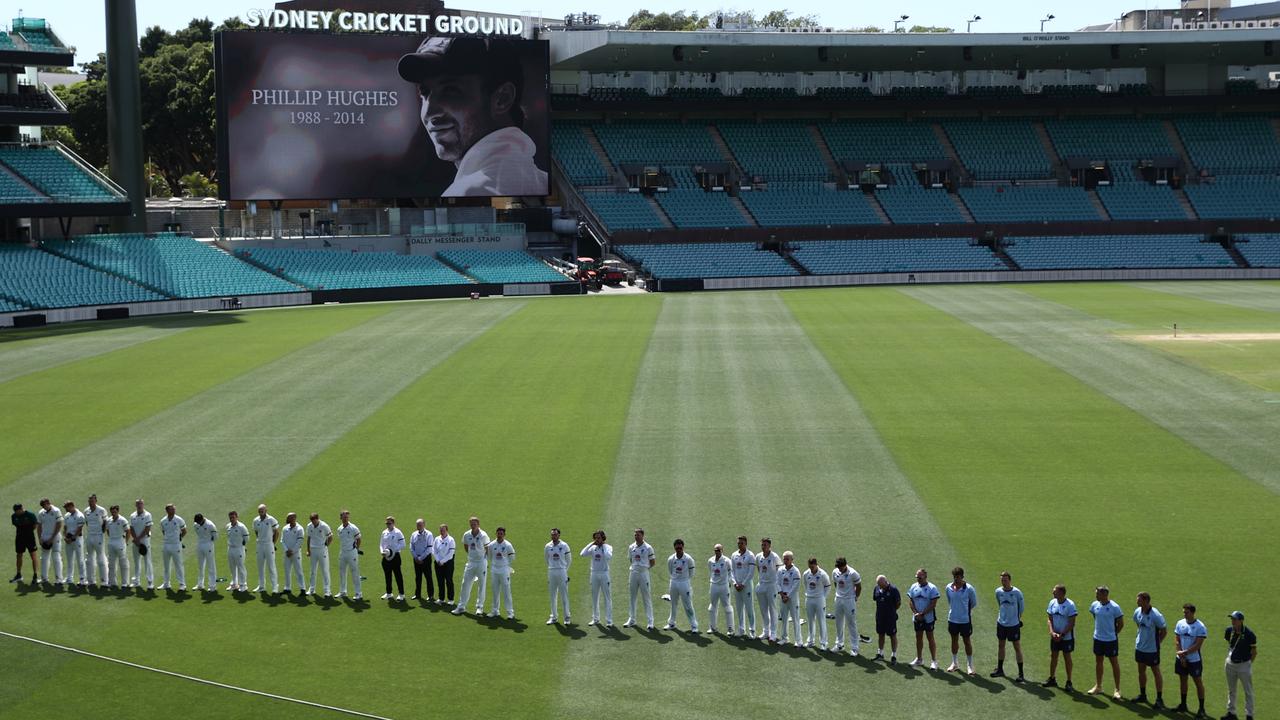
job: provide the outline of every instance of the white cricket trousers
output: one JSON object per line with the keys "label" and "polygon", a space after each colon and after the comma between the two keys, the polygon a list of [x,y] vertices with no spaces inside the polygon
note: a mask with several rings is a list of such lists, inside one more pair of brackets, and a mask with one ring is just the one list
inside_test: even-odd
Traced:
{"label": "white cricket trousers", "polygon": [[857,655],[858,653],[860,639],[857,626],[856,613],[856,598],[852,597],[842,598],[837,596],[834,603],[834,609],[836,632],[836,641],[837,645],[845,646],[847,635],[847,648],[852,655]]}
{"label": "white cricket trousers", "polygon": [[474,563],[468,562],[464,567],[461,593],[458,603],[459,607],[465,608],[470,599],[470,595],[473,584],[478,581],[479,585],[475,609],[476,613],[483,613],[487,583],[487,567],[485,563]]}
{"label": "white cricket trousers", "polygon": [[761,583],[755,588],[760,611],[758,626],[761,638],[775,639],[777,634],[778,616],[776,584],[772,583]]}
{"label": "white cricket trousers", "polygon": [[[824,648],[828,642],[828,631],[826,615],[825,597],[805,597],[805,609],[807,625],[807,642],[812,645],[816,640]],[[797,639],[799,636],[799,628],[797,628]],[[798,600],[793,596],[792,601]]]}
{"label": "white cricket trousers", "polygon": [[[62,544],[61,538],[55,538],[50,548],[46,549],[42,544],[40,548],[40,574],[46,582],[60,583],[63,579],[63,567]],[[53,565],[53,575],[50,574],[50,565]]]}
{"label": "white cricket trousers", "polygon": [[673,583],[668,587],[671,599],[668,625],[676,625],[676,616],[677,604],[682,604],[689,622],[691,630],[695,632],[699,629],[693,607],[691,587],[689,583]]}
{"label": "white cricket trousers", "polygon": [[736,589],[736,583],[731,586],[731,591],[733,602],[733,611],[737,617],[737,625],[736,630],[739,635],[754,634],[756,625],[755,603],[752,596],[753,590],[751,583],[744,584],[741,590]]}
{"label": "white cricket trousers", "polygon": [[711,630],[716,630],[716,620],[717,610],[722,607],[725,620],[725,626],[728,632],[732,633],[734,629],[733,620],[733,609],[730,604],[730,586],[727,582],[722,584],[711,583],[709,587],[710,602],[708,610]]}
{"label": "white cricket trousers", "polygon": [[85,546],[86,558],[86,580],[91,583],[102,585],[107,583],[108,576],[107,559],[105,547],[101,541],[86,540]]}
{"label": "white cricket trousers", "polygon": [[215,548],[214,544],[198,544],[196,549],[197,565],[196,585],[205,587],[211,590],[215,589],[217,578]]}
{"label": "white cricket trousers", "polygon": [[1254,695],[1252,679],[1252,662],[1248,661],[1240,663],[1232,663],[1229,658],[1224,664],[1228,688],[1227,713],[1237,714],[1237,683],[1242,683],[1245,697],[1245,716],[1254,716]]}
{"label": "white cricket trousers", "polygon": [[176,579],[178,585],[185,586],[185,570],[182,550],[182,546],[164,546],[162,551],[163,579],[163,585],[170,585],[171,577],[170,565],[172,564],[174,568],[173,578]]}
{"label": "white cricket trousers", "polygon": [[646,617],[647,625],[652,626],[654,622],[652,598],[650,583],[650,575],[648,570],[637,570],[633,569],[630,573],[629,588],[630,601],[629,620],[635,623],[637,599],[642,597]]}
{"label": "white cricket trousers", "polygon": [[[795,642],[800,642],[802,638],[800,624],[800,597],[793,593],[785,603],[779,595],[778,609],[780,630],[777,637],[780,642],[784,642],[793,637]],[[794,636],[789,632],[794,625]]]}
{"label": "white cricket trousers", "polygon": [[275,560],[275,549],[274,545],[259,544],[256,549],[258,576],[258,587],[267,588],[266,579],[270,578],[270,588],[272,592],[279,592],[278,571]]}
{"label": "white cricket trousers", "polygon": [[491,611],[500,614],[504,607],[509,615],[514,615],[514,607],[511,590],[511,572],[508,568],[493,570],[492,575],[492,588]]}
{"label": "white cricket trousers", "polygon": [[592,601],[592,620],[597,623],[601,619],[599,611],[601,598],[603,598],[604,612],[604,621],[611,626],[613,622],[612,613],[611,580],[610,574],[606,572],[592,572],[590,578]]}
{"label": "white cricket trousers", "polygon": [[148,587],[154,586],[153,556],[149,542],[142,543],[147,549],[146,555],[139,554],[139,543],[131,543],[132,559],[131,565],[133,574],[131,578],[131,583],[139,587],[144,576]]}
{"label": "white cricket trousers", "polygon": [[242,591],[247,590],[247,582],[246,553],[242,545],[240,548],[233,548],[228,551],[229,577],[229,585]]}
{"label": "white cricket trousers", "polygon": [[79,539],[75,542],[64,544],[64,563],[65,575],[62,579],[65,583],[70,584],[75,576],[75,581],[81,583],[86,581],[85,574],[86,570],[85,563],[83,540]]}
{"label": "white cricket trousers", "polygon": [[320,569],[323,586],[323,591],[326,596],[331,595],[331,583],[330,576],[329,559],[327,547],[311,550],[310,561],[310,576],[308,586],[308,592],[314,593],[316,589],[316,584],[317,568]]}
{"label": "white cricket trousers", "polygon": [[299,591],[303,590],[306,586],[304,580],[302,565],[301,548],[292,552],[292,557],[286,556],[284,562],[284,589],[289,592],[292,587],[292,579],[296,576]]}
{"label": "white cricket trousers", "polygon": [[349,574],[352,580],[355,595],[361,595],[361,581],[358,558],[358,553],[354,550],[340,552],[339,563],[339,593],[345,595],[347,591],[347,579]]}
{"label": "white cricket trousers", "polygon": [[107,544],[107,561],[105,581],[115,587],[119,587],[129,582],[130,572],[125,546],[122,542],[118,544]]}
{"label": "white cricket trousers", "polygon": [[567,591],[568,587],[568,576],[566,570],[548,570],[548,589],[550,601],[550,617],[555,620],[558,616],[558,609],[563,609],[563,615],[567,620],[570,616],[570,605]]}

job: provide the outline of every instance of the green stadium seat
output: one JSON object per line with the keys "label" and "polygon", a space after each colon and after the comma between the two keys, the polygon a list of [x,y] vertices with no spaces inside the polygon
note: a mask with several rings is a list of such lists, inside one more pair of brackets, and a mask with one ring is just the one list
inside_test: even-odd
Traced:
{"label": "green stadium seat", "polygon": [[430,256],[422,255],[405,255],[387,252],[353,252],[341,250],[255,248],[237,251],[237,256],[312,290],[447,285],[465,284],[471,281]]}

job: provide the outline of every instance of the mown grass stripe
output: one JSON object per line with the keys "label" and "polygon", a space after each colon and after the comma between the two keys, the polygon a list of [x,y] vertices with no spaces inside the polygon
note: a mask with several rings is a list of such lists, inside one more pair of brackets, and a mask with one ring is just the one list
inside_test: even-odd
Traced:
{"label": "mown grass stripe", "polygon": [[1130,283],[1135,287],[1146,290],[1176,295],[1249,309],[1280,313],[1280,282],[1270,281],[1241,281],[1223,282],[1201,281],[1185,281],[1183,282],[1142,282]]}
{"label": "mown grass stripe", "polygon": [[25,375],[108,353],[182,332],[191,326],[169,325],[142,326],[138,325],[93,332],[86,331],[82,334],[70,337],[59,336],[0,345],[0,384]]}

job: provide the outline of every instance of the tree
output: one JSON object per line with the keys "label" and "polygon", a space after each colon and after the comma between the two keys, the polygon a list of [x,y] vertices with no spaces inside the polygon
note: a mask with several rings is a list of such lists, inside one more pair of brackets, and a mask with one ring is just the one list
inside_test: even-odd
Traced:
{"label": "tree", "polygon": [[864,27],[851,29],[850,32],[867,33],[883,33],[884,29],[880,27],[876,26],[866,26]]}
{"label": "tree", "polygon": [[149,197],[153,197],[168,198],[173,196],[173,192],[169,184],[154,162],[148,161],[144,167],[144,173],[147,185]]}
{"label": "tree", "polygon": [[700,16],[697,12],[693,11],[688,12],[682,11],[671,13],[664,12],[655,14],[647,10],[640,10],[630,16],[625,25],[625,29],[643,31],[687,31],[704,29],[709,26],[708,18]]}
{"label": "tree", "polygon": [[197,171],[188,174],[182,177],[179,182],[183,192],[183,196],[199,198],[216,196],[218,191],[217,184],[208,179],[204,174]]}
{"label": "tree", "polygon": [[811,28],[820,26],[816,15],[802,15],[792,16],[787,9],[770,11],[760,18],[758,26],[770,28]]}
{"label": "tree", "polygon": [[954,29],[949,27],[914,25],[907,31],[911,33],[949,33],[954,32]]}

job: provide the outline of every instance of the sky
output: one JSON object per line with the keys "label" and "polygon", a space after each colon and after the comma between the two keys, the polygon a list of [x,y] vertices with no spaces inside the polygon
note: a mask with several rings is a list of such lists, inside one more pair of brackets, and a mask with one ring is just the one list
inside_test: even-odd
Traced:
{"label": "sky", "polygon": [[[1051,13],[1057,17],[1045,25],[1045,30],[1074,31],[1084,26],[1108,22],[1124,11],[1176,6],[1176,2],[1081,0],[1034,0],[1012,3],[1007,0],[893,0],[888,4],[842,0],[764,0],[727,6],[716,0],[633,0],[604,11],[603,21],[622,21],[635,10],[668,11],[695,10],[702,14],[733,9],[754,11],[758,15],[781,7],[795,14],[815,14],[823,25],[841,28],[873,25],[891,29],[893,21],[903,14],[910,15],[909,24],[950,26],[964,32],[966,19],[979,14],[983,19],[972,26],[975,32],[1012,32],[1039,31],[1040,20]],[[105,48],[105,2],[97,0],[0,0],[0,22],[7,28],[12,18],[23,16],[45,17],[64,43],[77,47],[77,63],[93,58]],[[193,18],[206,16],[217,22],[232,16],[242,16],[250,8],[272,8],[275,0],[202,0],[198,3],[181,0],[136,0],[139,32],[155,24],[171,31],[183,27]],[[593,8],[593,3],[575,0],[446,0],[446,6],[476,11],[531,14],[554,19]]]}

